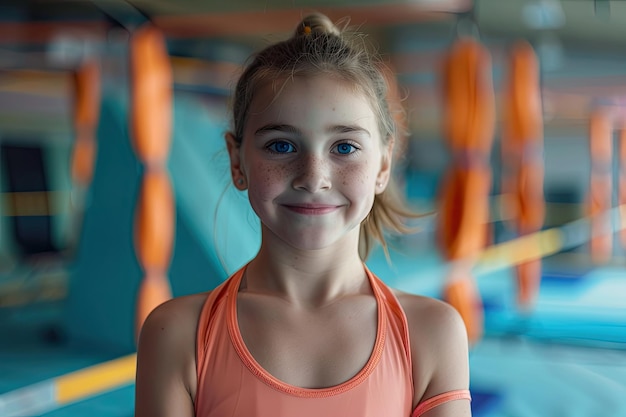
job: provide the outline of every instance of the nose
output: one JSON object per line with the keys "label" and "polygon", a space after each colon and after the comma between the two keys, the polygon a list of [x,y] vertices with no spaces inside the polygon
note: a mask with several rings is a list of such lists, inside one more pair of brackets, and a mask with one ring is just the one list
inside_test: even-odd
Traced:
{"label": "nose", "polygon": [[309,154],[302,157],[299,163],[298,169],[292,184],[294,189],[306,191],[313,193],[331,189],[331,179],[329,162],[317,156]]}

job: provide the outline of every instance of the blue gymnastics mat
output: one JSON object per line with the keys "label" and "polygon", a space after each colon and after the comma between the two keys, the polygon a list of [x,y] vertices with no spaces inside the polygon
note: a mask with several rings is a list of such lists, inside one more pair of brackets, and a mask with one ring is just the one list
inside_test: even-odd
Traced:
{"label": "blue gymnastics mat", "polygon": [[512,273],[505,279],[509,285],[500,284],[500,292],[490,289],[488,284],[483,284],[485,315],[485,328],[488,333],[495,335],[523,335],[543,340],[552,340],[556,342],[599,346],[626,350],[626,269],[614,267],[604,267],[582,272],[577,275],[570,272],[563,274],[553,271],[544,272],[539,295],[533,308],[528,311],[522,311],[514,304],[515,282]]}
{"label": "blue gymnastics mat", "polygon": [[[516,284],[513,269],[504,269],[474,277],[485,307],[485,330],[487,334],[496,336],[519,335],[563,343],[570,343],[622,349],[626,349],[626,268],[613,266],[593,268],[584,264],[548,262],[544,266],[541,287],[535,303],[529,311],[520,310],[516,304]],[[445,283],[447,266],[433,247],[426,244],[416,247],[401,247],[390,252],[391,264],[387,262],[382,251],[375,251],[367,263],[371,270],[392,287],[412,293],[441,298],[441,291]]]}

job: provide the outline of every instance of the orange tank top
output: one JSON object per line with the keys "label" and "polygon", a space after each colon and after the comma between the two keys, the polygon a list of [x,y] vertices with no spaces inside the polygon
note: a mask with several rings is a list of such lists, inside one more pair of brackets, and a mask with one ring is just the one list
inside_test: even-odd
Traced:
{"label": "orange tank top", "polygon": [[443,402],[459,398],[469,398],[468,391],[454,391],[437,396],[421,404],[411,413],[413,398],[412,370],[407,321],[398,301],[390,289],[365,267],[378,307],[378,322],[376,339],[373,351],[366,365],[351,379],[343,383],[329,388],[309,389],[289,385],[273,377],[257,363],[245,346],[237,324],[236,301],[245,266],[210,293],[202,309],[199,320],[197,338],[197,389],[195,401],[195,416],[200,417],[315,417],[323,416],[336,417],[416,417]]}

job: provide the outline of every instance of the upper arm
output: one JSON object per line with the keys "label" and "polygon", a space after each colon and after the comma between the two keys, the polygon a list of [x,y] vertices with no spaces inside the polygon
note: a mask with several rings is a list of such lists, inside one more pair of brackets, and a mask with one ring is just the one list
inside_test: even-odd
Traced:
{"label": "upper arm", "polygon": [[[464,323],[456,310],[448,304],[437,300],[419,297],[413,300],[413,307],[408,308],[407,315],[409,326],[413,367],[415,405],[443,393],[452,391],[469,389],[468,339]],[[426,417],[471,416],[470,403],[466,400],[453,400],[437,406],[422,415]]]}
{"label": "upper arm", "polygon": [[195,325],[191,323],[193,316],[185,313],[184,303],[175,299],[156,308],[147,318],[142,328],[138,343],[135,397],[135,417],[194,416],[194,408],[193,399],[190,388],[190,378],[195,377],[195,372],[190,376],[191,370],[195,369]]}

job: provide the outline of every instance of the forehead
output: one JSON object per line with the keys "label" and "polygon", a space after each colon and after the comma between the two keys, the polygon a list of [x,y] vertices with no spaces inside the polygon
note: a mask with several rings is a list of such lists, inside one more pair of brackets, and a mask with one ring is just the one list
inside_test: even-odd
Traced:
{"label": "forehead", "polygon": [[317,75],[315,76],[299,76],[266,81],[260,84],[256,90],[249,109],[247,128],[269,120],[282,123],[304,125],[301,127],[312,126],[319,123],[356,124],[368,125],[375,131],[376,119],[370,98],[363,90],[353,83],[328,75]]}

